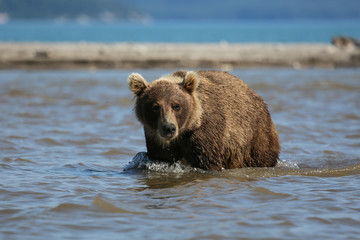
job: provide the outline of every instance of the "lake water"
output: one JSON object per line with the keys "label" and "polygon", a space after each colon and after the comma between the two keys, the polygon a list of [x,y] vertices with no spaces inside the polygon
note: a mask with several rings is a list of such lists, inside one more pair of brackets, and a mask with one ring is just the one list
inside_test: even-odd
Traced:
{"label": "lake water", "polygon": [[[202,171],[178,164],[172,165],[147,163],[140,152],[146,151],[142,127],[134,117],[132,93],[127,88],[126,79],[130,71],[122,70],[89,72],[83,71],[0,71],[0,239],[189,239],[360,239],[360,69],[316,70],[266,69],[241,69],[230,72],[243,79],[267,101],[282,142],[281,160],[275,168],[265,168],[226,170],[220,172]],[[139,70],[149,81],[172,71],[158,69],[154,70]],[[130,165],[136,168],[125,171]]]}
{"label": "lake water", "polygon": [[289,43],[310,43],[314,42],[329,43],[332,37],[339,35],[348,35],[356,38],[360,38],[360,19],[350,20],[290,20],[261,20],[215,21],[156,21],[147,23],[129,22],[114,22],[110,23],[100,22],[89,22],[82,24],[75,22],[35,21],[10,21],[5,24],[0,24],[0,42],[5,41],[28,42],[38,41],[43,42],[77,42],[81,41],[90,42],[193,42],[201,43],[206,42],[238,42],[242,43],[257,42],[262,43],[266,42]]}

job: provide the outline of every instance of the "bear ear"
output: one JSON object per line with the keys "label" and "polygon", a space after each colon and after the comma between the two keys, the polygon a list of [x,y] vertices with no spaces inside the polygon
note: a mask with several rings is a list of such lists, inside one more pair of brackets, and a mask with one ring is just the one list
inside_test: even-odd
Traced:
{"label": "bear ear", "polygon": [[193,71],[188,71],[186,74],[184,79],[182,83],[183,87],[190,93],[194,92],[199,85],[200,81],[200,80],[197,73]]}
{"label": "bear ear", "polygon": [[148,85],[148,83],[143,77],[143,76],[137,73],[133,73],[129,75],[128,80],[129,87],[130,89],[135,95],[139,96],[145,90]]}

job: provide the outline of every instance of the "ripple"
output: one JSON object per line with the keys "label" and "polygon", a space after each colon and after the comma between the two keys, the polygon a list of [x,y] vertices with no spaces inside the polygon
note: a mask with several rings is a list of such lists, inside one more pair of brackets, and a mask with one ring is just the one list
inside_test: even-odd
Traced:
{"label": "ripple", "polygon": [[353,139],[360,139],[360,133],[358,134],[350,134],[345,136],[346,138]]}
{"label": "ripple", "polygon": [[326,224],[331,225],[332,223],[332,222],[326,219],[318,217],[308,217],[307,219],[311,221],[313,221],[318,222],[322,224]]}
{"label": "ripple", "polygon": [[28,163],[32,164],[36,164],[36,163],[30,160],[23,158],[12,158],[6,157],[2,160],[5,162],[10,163],[15,163],[13,162],[20,164],[28,164]]}
{"label": "ripple", "polygon": [[73,101],[71,105],[80,106],[93,106],[98,104],[97,102],[92,100],[86,99],[78,99],[74,101],[74,103]]}
{"label": "ripple", "polygon": [[36,142],[38,142],[38,143],[50,146],[60,146],[64,144],[59,143],[59,142],[52,138],[39,138],[41,139],[37,139]]}
{"label": "ripple", "polygon": [[0,214],[1,216],[8,215],[13,215],[18,213],[22,211],[21,210],[15,209],[0,209]]}
{"label": "ripple", "polygon": [[120,105],[121,106],[132,106],[133,102],[134,101],[130,98],[126,97],[127,98],[121,98],[116,100],[116,104]]}
{"label": "ripple", "polygon": [[359,91],[360,88],[356,85],[352,84],[348,84],[346,83],[333,80],[324,80],[320,81],[315,81],[309,82],[303,85],[301,88],[307,90],[305,89],[318,90],[344,90],[350,92],[354,92]]}
{"label": "ripple", "polygon": [[72,140],[74,139],[69,140],[64,141],[69,144],[84,146],[87,145],[92,145],[102,143],[109,142],[109,141],[103,138],[99,137],[92,137],[90,138],[86,138],[78,140]]}
{"label": "ripple", "polygon": [[7,137],[7,138],[12,139],[22,139],[20,140],[26,139],[26,137],[14,135],[10,135],[8,136]]}
{"label": "ripple", "polygon": [[44,115],[32,113],[26,112],[22,112],[24,113],[20,113],[16,114],[17,117],[24,118],[36,118],[34,119],[43,118],[47,118]]}
{"label": "ripple", "polygon": [[34,96],[33,94],[27,91],[25,91],[21,89],[10,89],[9,91],[5,92],[5,96],[6,95],[10,97],[19,97],[30,98]]}
{"label": "ripple", "polygon": [[9,170],[15,169],[14,168],[14,167],[8,164],[5,164],[1,163],[0,165],[0,169]]}
{"label": "ripple", "polygon": [[11,141],[4,139],[5,140],[0,140],[0,149],[3,151],[14,151],[18,150],[16,148],[17,145],[12,141]]}
{"label": "ripple", "polygon": [[360,221],[353,218],[348,217],[345,217],[341,218],[333,218],[331,219],[333,223],[337,225],[338,224],[344,224],[348,226],[353,226],[357,227],[360,226]]}
{"label": "ripple", "polygon": [[53,130],[48,131],[45,133],[54,134],[67,135],[71,133],[70,131],[61,130],[55,129]]}
{"label": "ripple", "polygon": [[360,117],[358,115],[351,113],[347,114],[344,114],[343,117],[344,119],[355,120],[360,120]]}
{"label": "ripple", "polygon": [[116,149],[114,148],[102,153],[102,155],[108,156],[117,155],[127,155],[131,154],[132,150],[122,149]]}
{"label": "ripple", "polygon": [[87,210],[90,208],[87,206],[78,204],[68,203],[63,203],[51,209],[50,208],[50,212],[72,212],[78,210]]}
{"label": "ripple", "polygon": [[360,163],[357,164],[340,168],[330,169],[325,168],[321,169],[308,169],[301,171],[302,175],[309,176],[328,177],[342,177],[346,176],[359,175],[360,173]]}
{"label": "ripple", "polygon": [[[357,239],[359,230],[360,168],[359,88],[360,70],[305,70],[297,71],[277,69],[269,70],[242,70],[237,70],[240,76],[245,72],[268,103],[275,123],[278,128],[282,145],[282,158],[274,168],[248,168],[217,171],[205,171],[194,168],[179,160],[172,164],[148,160],[145,152],[136,153],[145,148],[144,133],[133,111],[134,102],[125,80],[130,71],[100,71],[95,74],[84,71],[0,71],[0,93],[1,122],[0,157],[0,194],[2,198],[0,212],[3,230],[14,235],[3,235],[5,239],[30,237],[42,239],[52,235],[57,239],[71,238],[75,236],[98,239],[109,233],[114,240],[126,233],[125,238],[138,238],[175,239],[180,237],[188,239],[211,238],[245,238],[255,233],[258,238],[287,238],[300,239],[310,236],[314,238]],[[167,74],[169,70],[144,70],[144,75],[148,79]]]}
{"label": "ripple", "polygon": [[116,213],[132,214],[139,215],[144,215],[145,213],[146,212],[134,211],[129,210],[129,207],[125,205],[123,208],[116,206],[108,200],[104,200],[106,199],[100,197],[96,197],[93,201],[92,204],[102,210],[107,211],[105,212]]}
{"label": "ripple", "polygon": [[291,197],[291,195],[290,194],[282,193],[275,192],[263,187],[257,187],[253,189],[256,194],[267,195],[269,198],[269,196],[283,198]]}
{"label": "ripple", "polygon": [[118,175],[120,170],[115,170],[118,168],[112,167],[111,169],[96,165],[92,164],[91,165],[82,163],[78,163],[76,164],[65,164],[64,166],[56,168],[53,169],[52,172],[57,173],[63,173],[72,175],[77,176],[109,176]]}

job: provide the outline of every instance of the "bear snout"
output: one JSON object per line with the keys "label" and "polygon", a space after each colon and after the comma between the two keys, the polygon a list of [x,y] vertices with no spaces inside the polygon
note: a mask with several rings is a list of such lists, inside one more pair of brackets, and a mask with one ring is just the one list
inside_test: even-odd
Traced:
{"label": "bear snout", "polygon": [[163,132],[165,137],[169,138],[173,138],[176,132],[176,128],[175,124],[171,123],[168,123],[164,125],[163,128]]}

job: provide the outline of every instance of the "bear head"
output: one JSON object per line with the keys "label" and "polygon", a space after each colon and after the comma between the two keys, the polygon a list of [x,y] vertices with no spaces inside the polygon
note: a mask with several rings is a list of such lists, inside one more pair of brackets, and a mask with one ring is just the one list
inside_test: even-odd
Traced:
{"label": "bear head", "polygon": [[140,74],[136,73],[129,75],[128,80],[129,88],[135,95],[136,100],[135,107],[135,112],[138,119],[143,125],[147,134],[159,140],[162,145],[166,145],[179,137],[183,133],[194,129],[200,127],[201,107],[196,91],[200,83],[200,78],[196,72],[190,71],[183,75],[171,75],[163,77],[150,83],[145,80]]}

